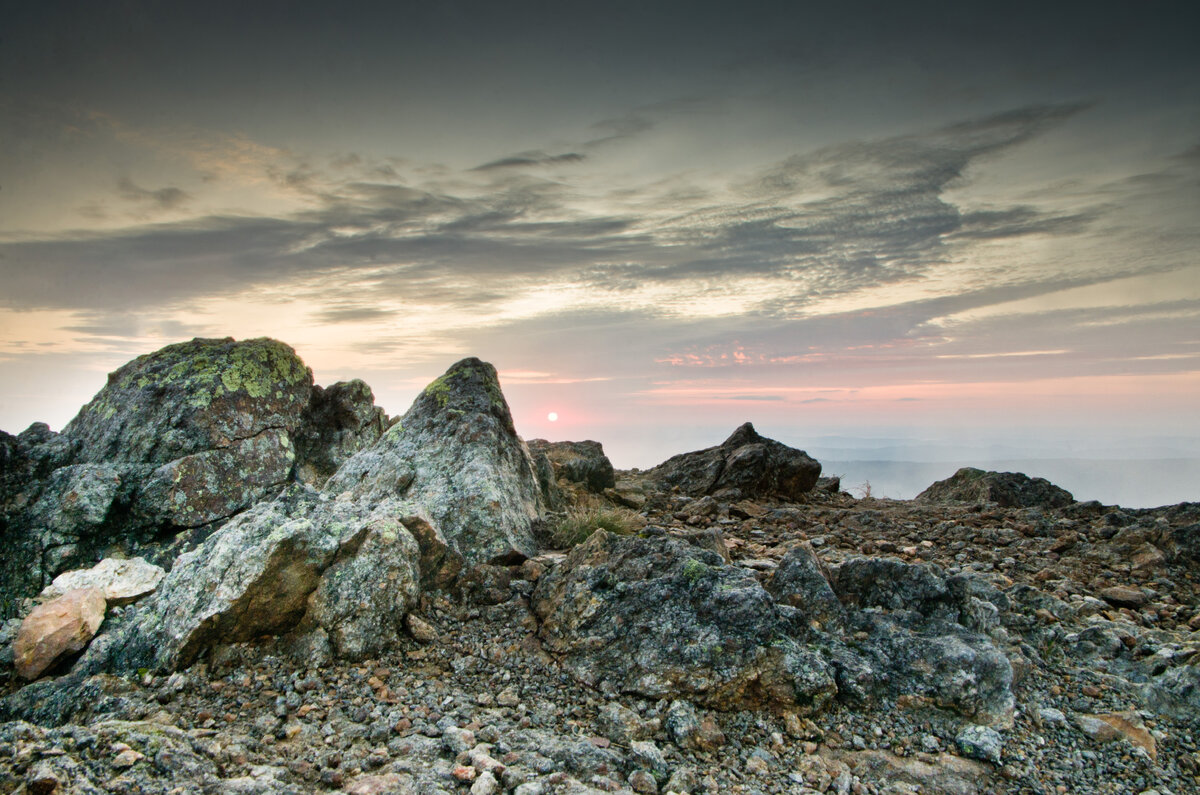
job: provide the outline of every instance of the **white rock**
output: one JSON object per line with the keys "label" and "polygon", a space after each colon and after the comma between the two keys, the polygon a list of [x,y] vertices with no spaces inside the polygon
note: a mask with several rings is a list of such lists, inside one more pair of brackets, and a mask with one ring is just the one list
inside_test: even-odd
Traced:
{"label": "white rock", "polygon": [[39,598],[46,600],[57,598],[68,591],[89,588],[97,588],[103,590],[107,603],[113,607],[131,603],[153,592],[164,577],[166,572],[160,567],[149,563],[141,557],[130,559],[105,558],[92,568],[69,571],[61,574],[40,593]]}

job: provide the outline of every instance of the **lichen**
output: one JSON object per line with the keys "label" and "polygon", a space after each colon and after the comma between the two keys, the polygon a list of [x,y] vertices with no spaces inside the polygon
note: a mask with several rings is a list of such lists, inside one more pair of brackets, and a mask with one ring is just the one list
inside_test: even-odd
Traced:
{"label": "lichen", "polygon": [[425,388],[424,392],[434,399],[440,407],[444,408],[448,402],[451,389],[448,381],[454,374],[451,372],[439,377],[432,382]]}
{"label": "lichen", "polygon": [[709,567],[701,561],[693,558],[688,560],[684,565],[682,571],[683,577],[693,584],[705,576],[709,571]]}

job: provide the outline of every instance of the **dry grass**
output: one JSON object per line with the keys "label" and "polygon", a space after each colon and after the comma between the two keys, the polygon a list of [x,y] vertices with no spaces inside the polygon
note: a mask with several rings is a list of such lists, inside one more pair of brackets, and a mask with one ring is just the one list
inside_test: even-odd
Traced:
{"label": "dry grass", "polygon": [[627,509],[608,507],[577,507],[570,510],[558,523],[554,530],[553,539],[555,546],[564,549],[570,548],[585,540],[599,528],[618,535],[628,535],[637,531],[645,523],[639,515]]}

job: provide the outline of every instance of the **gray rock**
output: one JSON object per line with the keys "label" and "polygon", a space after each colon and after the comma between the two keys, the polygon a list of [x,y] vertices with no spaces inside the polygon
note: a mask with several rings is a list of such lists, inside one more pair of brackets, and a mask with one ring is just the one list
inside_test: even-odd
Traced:
{"label": "gray rock", "polygon": [[531,602],[541,621],[540,635],[547,649],[560,657],[563,666],[576,678],[607,693],[634,693],[653,698],[684,698],[720,708],[770,705],[815,710],[836,692],[831,670],[818,654],[801,647],[791,635],[791,626],[750,571],[727,565],[715,554],[668,537],[619,537],[599,530],[574,549],[563,562],[540,579]]}
{"label": "gray rock", "polygon": [[648,471],[648,475],[665,489],[676,488],[687,495],[700,496],[735,489],[745,498],[775,497],[786,499],[798,499],[814,487],[820,474],[821,465],[804,452],[759,435],[750,423],[745,423],[719,446],[675,456]]}
{"label": "gray rock", "polygon": [[533,527],[545,511],[545,503],[528,450],[516,433],[493,366],[473,358],[458,362],[423,391],[410,409],[376,444],[350,458],[326,484],[325,491],[331,494],[345,493],[357,499],[374,500],[400,496],[423,507],[449,547],[468,564],[511,562],[536,554]]}
{"label": "gray rock", "polygon": [[591,492],[602,493],[605,489],[615,487],[616,483],[614,468],[599,442],[589,440],[576,442],[570,441],[551,442],[541,439],[535,439],[527,442],[532,455],[545,454],[553,466],[556,475],[569,481],[584,484]]}
{"label": "gray rock", "polygon": [[270,428],[292,430],[299,426],[312,389],[312,375],[291,348],[277,341],[263,338],[239,342],[229,339],[196,339],[167,347],[136,359],[109,375],[108,383],[63,431],[78,444],[78,460],[87,463],[111,462],[164,464],[189,455],[229,446],[236,441],[251,438]]}
{"label": "gray rock", "polygon": [[844,604],[861,608],[880,607],[891,610],[910,609],[927,609],[932,604],[947,600],[949,593],[945,580],[939,568],[931,564],[910,564],[895,558],[877,558],[855,557],[830,570],[832,588]]}
{"label": "gray rock", "polygon": [[1071,494],[1042,478],[1032,478],[1022,473],[1014,473],[986,471],[970,467],[963,467],[948,479],[936,482],[918,495],[914,501],[929,503],[963,502],[978,503],[994,503],[1002,507],[1028,507],[1061,508],[1076,502]]}
{"label": "gray rock", "polygon": [[195,339],[139,357],[111,374],[107,383],[59,435],[38,424],[2,446],[22,474],[5,479],[4,490],[20,485],[19,493],[8,497],[2,521],[9,530],[0,536],[0,608],[12,615],[17,598],[38,592],[54,575],[93,561],[110,547],[147,542],[169,550],[174,535],[190,528],[209,527],[274,494],[289,480],[295,457],[290,438],[300,426],[312,389],[312,375],[289,346],[267,338],[238,342],[228,339]]}
{"label": "gray rock", "polygon": [[959,749],[965,756],[999,764],[1004,743],[1002,736],[992,728],[978,725],[968,725],[957,734],[955,741]]}
{"label": "gray rock", "polygon": [[384,511],[377,510],[360,523],[356,532],[343,538],[335,561],[322,573],[320,582],[310,598],[308,619],[325,630],[336,656],[347,659],[360,659],[380,653],[393,646],[403,633],[405,616],[417,601],[420,577],[418,543],[395,515],[397,506],[389,505]]}
{"label": "gray rock", "polygon": [[780,603],[803,609],[806,613],[822,623],[841,620],[845,612],[828,580],[828,571],[808,542],[802,542],[789,550],[781,560],[777,569],[767,585],[768,592]]}

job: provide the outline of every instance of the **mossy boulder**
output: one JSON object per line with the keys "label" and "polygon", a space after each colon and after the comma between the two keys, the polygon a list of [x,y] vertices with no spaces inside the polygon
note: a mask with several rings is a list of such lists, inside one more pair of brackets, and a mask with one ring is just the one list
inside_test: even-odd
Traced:
{"label": "mossy boulder", "polygon": [[226,339],[198,339],[173,345],[135,359],[109,375],[107,384],[66,427],[63,433],[78,443],[78,461],[160,464],[215,448],[224,448],[273,428],[292,432],[300,426],[302,414],[310,402],[313,385],[311,372],[288,345],[266,338],[241,341]]}

